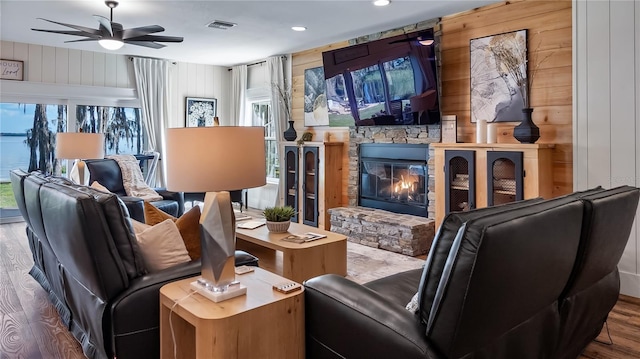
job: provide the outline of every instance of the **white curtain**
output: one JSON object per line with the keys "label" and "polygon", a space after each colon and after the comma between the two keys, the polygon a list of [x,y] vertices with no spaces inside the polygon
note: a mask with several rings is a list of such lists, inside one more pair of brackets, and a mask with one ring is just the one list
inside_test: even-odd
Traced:
{"label": "white curtain", "polygon": [[231,112],[231,118],[225,122],[223,119],[223,124],[232,126],[251,125],[246,123],[245,114],[246,91],[247,87],[247,65],[232,66],[231,93]]}
{"label": "white curtain", "polygon": [[[281,152],[283,139],[283,132],[286,131],[288,118],[287,109],[281,98],[278,88],[290,94],[291,90],[287,85],[284,73],[284,64],[282,56],[277,56],[267,57],[267,78],[270,88],[272,110],[272,114],[275,124],[277,140],[277,156],[282,159]],[[276,198],[276,205],[282,204],[283,200],[280,194],[284,193],[282,189],[283,182],[281,180],[277,187]],[[286,173],[284,170],[284,161],[280,160],[280,174]],[[292,104],[289,99],[289,106]]]}
{"label": "white curtain", "polygon": [[[147,151],[160,152],[160,159],[165,158],[165,143],[164,132],[167,127],[170,100],[169,95],[169,72],[170,62],[165,60],[133,57],[134,68],[137,92],[141,102],[142,108],[142,119],[147,137]],[[160,160],[161,166],[161,170],[157,172],[155,179],[150,179],[150,187],[159,187],[164,185],[166,167]]]}
{"label": "white curtain", "polygon": [[291,93],[290,89],[287,85],[284,74],[284,64],[282,56],[273,56],[266,59],[267,67],[267,80],[269,84],[271,92],[272,114],[275,121],[278,141],[278,148],[280,148],[280,144],[284,141],[283,132],[287,129],[288,125],[287,121],[288,117],[286,113],[286,108],[279,94],[278,88],[282,89]]}

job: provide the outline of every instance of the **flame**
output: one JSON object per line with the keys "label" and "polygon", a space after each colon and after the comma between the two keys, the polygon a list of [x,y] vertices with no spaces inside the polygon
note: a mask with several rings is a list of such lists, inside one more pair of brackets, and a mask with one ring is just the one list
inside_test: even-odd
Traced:
{"label": "flame", "polygon": [[409,182],[406,182],[402,174],[401,176],[401,181],[396,185],[394,190],[397,194],[398,191],[399,193],[401,189],[407,189],[411,188]]}

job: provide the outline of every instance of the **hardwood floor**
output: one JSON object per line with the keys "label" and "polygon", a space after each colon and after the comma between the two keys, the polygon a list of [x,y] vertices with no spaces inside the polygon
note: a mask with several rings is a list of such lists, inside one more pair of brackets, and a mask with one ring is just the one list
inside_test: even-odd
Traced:
{"label": "hardwood floor", "polygon": [[[31,358],[64,359],[84,358],[80,346],[63,325],[41,286],[29,276],[28,272],[32,265],[31,253],[26,239],[24,223],[0,224],[0,359]],[[615,359],[640,358],[640,299],[621,295],[618,302],[610,314],[608,322],[613,344],[609,345],[596,342],[591,343],[580,358]],[[604,329],[597,339],[604,342],[609,341]]]}

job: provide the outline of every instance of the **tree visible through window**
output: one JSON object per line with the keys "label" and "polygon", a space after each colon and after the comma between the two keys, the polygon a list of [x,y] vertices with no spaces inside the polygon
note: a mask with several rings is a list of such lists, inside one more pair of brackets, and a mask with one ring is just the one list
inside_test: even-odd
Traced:
{"label": "tree visible through window", "polygon": [[61,162],[56,159],[55,152],[55,144],[56,132],[66,132],[67,107],[63,105],[37,104],[2,103],[0,109],[2,116],[0,123],[0,136],[2,136],[2,144],[1,157],[2,167],[0,179],[4,180],[9,178],[9,170],[18,168],[28,171],[40,170],[47,174],[62,174]]}
{"label": "tree visible through window", "polygon": [[252,124],[256,126],[264,126],[265,140],[266,170],[266,177],[269,178],[275,179],[279,178],[279,162],[277,150],[277,140],[275,123],[271,115],[271,102],[268,100],[251,102]]}
{"label": "tree visible through window", "polygon": [[140,117],[140,108],[134,108],[93,106],[81,105],[76,107],[76,128],[81,129],[85,132],[96,133],[103,133],[105,137],[105,154],[136,154],[141,153],[144,143],[144,132],[142,129]]}

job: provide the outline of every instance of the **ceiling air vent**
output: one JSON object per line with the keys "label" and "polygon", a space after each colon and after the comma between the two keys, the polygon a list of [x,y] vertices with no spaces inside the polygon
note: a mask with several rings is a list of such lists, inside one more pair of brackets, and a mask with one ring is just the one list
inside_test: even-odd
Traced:
{"label": "ceiling air vent", "polygon": [[229,28],[231,28],[237,26],[237,24],[235,23],[227,22],[225,21],[215,20],[213,21],[207,25],[207,27],[225,30]]}

